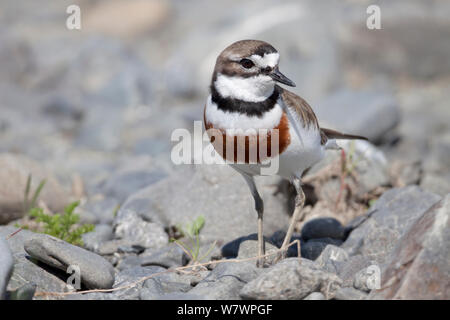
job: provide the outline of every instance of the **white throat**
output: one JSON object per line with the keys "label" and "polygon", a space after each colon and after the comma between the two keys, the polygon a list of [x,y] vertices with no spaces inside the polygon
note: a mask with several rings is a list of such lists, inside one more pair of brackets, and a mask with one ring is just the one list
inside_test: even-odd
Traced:
{"label": "white throat", "polygon": [[247,78],[236,76],[229,76],[219,73],[215,82],[214,85],[219,94],[224,98],[232,98],[249,102],[262,102],[271,96],[274,90],[275,83],[273,79],[266,75],[259,75]]}

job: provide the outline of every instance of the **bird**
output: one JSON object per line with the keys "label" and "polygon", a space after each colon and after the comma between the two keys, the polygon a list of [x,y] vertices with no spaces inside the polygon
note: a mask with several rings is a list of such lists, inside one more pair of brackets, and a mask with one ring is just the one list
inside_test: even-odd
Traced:
{"label": "bird", "polygon": [[303,218],[301,214],[306,199],[301,184],[303,174],[315,164],[323,160],[326,149],[339,149],[336,139],[368,139],[362,136],[342,133],[337,131],[320,127],[318,120],[312,108],[303,98],[284,88],[280,85],[295,87],[295,83],[279,71],[280,54],[271,44],[260,40],[240,40],[226,47],[217,57],[210,85],[210,92],[205,105],[203,115],[204,125],[215,151],[234,169],[241,174],[247,184],[253,197],[257,218],[258,240],[258,255],[257,266],[261,267],[265,266],[265,245],[263,231],[263,223],[264,203],[257,189],[254,177],[262,175],[262,168],[267,167],[268,162],[276,160],[278,164],[276,172],[272,173],[290,181],[296,189],[295,206],[286,234],[275,262],[285,258],[296,222]]}

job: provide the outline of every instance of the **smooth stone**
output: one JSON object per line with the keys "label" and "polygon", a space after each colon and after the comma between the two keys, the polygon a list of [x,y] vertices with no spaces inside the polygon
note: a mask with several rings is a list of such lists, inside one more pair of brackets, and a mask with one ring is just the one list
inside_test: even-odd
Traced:
{"label": "smooth stone", "polygon": [[450,271],[449,267],[450,255],[450,232],[450,194],[422,214],[398,241],[394,249],[387,258],[381,272],[378,290],[371,290],[370,299],[418,300],[450,300]]}
{"label": "smooth stone", "polygon": [[370,260],[369,258],[360,254],[356,254],[358,255],[350,256],[347,260],[338,263],[334,263],[335,271],[338,275],[343,281],[343,286],[348,287],[353,286],[354,280],[355,275],[359,272],[368,268],[379,270],[381,266],[375,261]]}
{"label": "smooth stone", "polygon": [[301,235],[302,239],[306,241],[310,239],[326,238],[330,238],[334,239],[343,240],[345,235],[345,230],[341,223],[337,220],[333,218],[315,218],[305,223],[301,231]]}
{"label": "smooth stone", "polygon": [[248,262],[224,262],[220,263],[210,272],[208,276],[198,283],[194,288],[189,291],[190,294],[205,296],[209,299],[214,300],[233,300],[240,299],[239,293],[245,284],[258,277],[264,270],[256,267],[256,263],[252,261]]}
{"label": "smooth stone", "polygon": [[26,186],[28,177],[30,174],[32,179],[29,197],[31,198],[41,181],[46,180],[45,186],[40,193],[38,199],[44,201],[48,208],[54,212],[62,211],[69,202],[69,194],[57,180],[55,176],[46,170],[38,163],[24,156],[10,153],[0,153],[0,181],[4,181],[0,186],[0,224],[4,224],[24,216],[24,193]]}
{"label": "smooth stone", "polygon": [[0,236],[0,262],[1,260],[0,267],[0,300],[5,298],[6,290],[10,278],[12,274],[14,262],[12,253],[7,242],[3,236]]}
{"label": "smooth stone", "polygon": [[301,256],[304,258],[311,260],[316,260],[325,249],[327,246],[331,244],[331,245],[338,246],[342,244],[342,241],[340,240],[329,238],[321,238],[317,239],[312,239],[306,242],[302,243],[301,248]]}
{"label": "smooth stone", "polygon": [[94,231],[86,233],[82,235],[83,246],[90,251],[97,252],[100,246],[103,242],[111,240],[113,237],[113,231],[111,225],[102,224],[98,224],[100,225],[95,225]]}
{"label": "smooth stone", "polygon": [[122,300],[138,300],[146,278],[157,276],[161,273],[165,272],[167,269],[160,267],[156,266],[144,267],[136,266],[120,271],[116,276],[113,288],[117,288],[124,287],[124,289],[113,292],[115,297]]}
{"label": "smooth stone", "polygon": [[326,300],[325,296],[320,292],[314,292],[310,294],[303,299],[304,300]]}
{"label": "smooth stone", "polygon": [[395,244],[423,213],[440,200],[439,196],[424,190],[417,186],[409,186],[402,188],[396,188],[386,191],[375,203],[369,210],[372,214],[356,228],[351,231],[347,239],[341,246],[351,255],[361,254],[380,264],[384,263],[386,258],[394,248]]}
{"label": "smooth stone", "polygon": [[[201,232],[201,238],[204,243],[226,243],[244,235],[248,235],[257,231],[256,224],[257,216],[252,198],[244,179],[234,170],[228,166],[222,165],[211,165],[207,166],[197,166],[179,172],[130,196],[119,211],[114,224],[118,226],[131,220],[136,220],[135,215],[145,221],[138,220],[141,225],[147,222],[158,223],[165,228],[186,224],[202,214],[205,219],[205,224]],[[286,229],[289,221],[286,204],[286,198],[283,194],[274,195],[280,178],[274,177],[259,177],[256,183],[265,202],[265,233],[270,234],[281,229]],[[139,233],[139,224],[129,233]],[[116,235],[120,237],[117,232],[121,229],[116,229]],[[216,196],[220,193],[221,197]]]}
{"label": "smooth stone", "polygon": [[[354,91],[346,89],[341,89],[315,104],[315,111],[318,118],[325,123],[338,131],[365,136],[371,141],[378,142],[390,131],[396,127],[400,120],[400,114],[397,101],[393,95],[387,92],[365,91]],[[377,119],[376,124],[372,119]]]}
{"label": "smooth stone", "polygon": [[172,243],[167,246],[160,249],[148,249],[142,253],[139,257],[141,262],[141,266],[152,266],[150,265],[160,266],[166,268],[178,267],[187,264],[187,259],[186,255],[179,245]]}
{"label": "smooth stone", "polygon": [[140,298],[143,300],[151,300],[151,297],[155,297],[171,293],[187,292],[192,289],[191,284],[191,279],[190,277],[177,274],[177,273],[172,272],[159,275],[145,281],[143,287],[140,293]]}
{"label": "smooth stone", "polygon": [[322,269],[328,272],[337,273],[337,265],[343,263],[349,259],[348,253],[343,249],[339,247],[332,245],[327,245],[320,255],[315,261]]}
{"label": "smooth stone", "polygon": [[[45,264],[40,265],[38,262],[34,262],[24,250],[24,243],[37,235],[29,230],[22,230],[7,240],[14,258],[14,265],[13,272],[7,287],[7,292],[14,292],[27,285],[36,285],[36,291],[57,292],[63,292],[66,285],[66,280],[70,275],[63,272],[59,273],[49,269]],[[0,237],[5,238],[19,229],[11,226],[0,226]]]}
{"label": "smooth stone", "polygon": [[107,260],[96,254],[77,246],[72,245],[64,241],[48,235],[41,234],[37,234],[25,242],[24,247],[25,251],[32,257],[50,266],[57,268],[66,272],[69,266],[77,266],[80,270],[81,282],[89,288],[96,289],[107,289],[111,288],[114,282],[114,278],[115,272],[113,267]]}
{"label": "smooth stone", "polygon": [[114,223],[114,231],[115,237],[121,239],[130,246],[137,245],[146,248],[152,248],[157,249],[165,247],[168,244],[169,240],[168,236],[164,229],[159,223],[151,222],[147,222],[134,211],[125,211]]}
{"label": "smooth stone", "polygon": [[241,291],[241,297],[245,299],[270,300],[296,300],[304,298],[313,292],[320,291],[328,299],[332,298],[342,282],[336,275],[322,271],[313,263],[305,262],[309,260],[294,258],[289,258],[273,266],[267,271],[263,273],[257,278],[246,284]]}
{"label": "smooth stone", "polygon": [[335,300],[363,300],[367,299],[368,295],[364,292],[351,287],[344,287],[339,289],[336,293],[334,297]]}

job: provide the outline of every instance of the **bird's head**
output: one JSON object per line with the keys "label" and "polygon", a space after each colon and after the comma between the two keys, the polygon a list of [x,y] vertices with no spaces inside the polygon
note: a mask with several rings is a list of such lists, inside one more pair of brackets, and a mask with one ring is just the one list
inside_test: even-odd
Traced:
{"label": "bird's head", "polygon": [[279,54],[275,48],[266,42],[255,40],[242,40],[232,44],[223,50],[217,59],[211,84],[218,93],[224,98],[230,98],[252,102],[258,102],[263,101],[269,97],[273,92],[276,82],[295,87],[294,82],[289,79],[280,72],[278,67],[279,59]]}

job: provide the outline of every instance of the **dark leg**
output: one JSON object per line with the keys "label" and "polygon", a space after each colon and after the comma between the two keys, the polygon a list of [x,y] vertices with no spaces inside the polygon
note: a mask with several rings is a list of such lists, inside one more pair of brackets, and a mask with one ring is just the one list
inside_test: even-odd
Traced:
{"label": "dark leg", "polygon": [[[265,255],[265,244],[263,234],[263,214],[264,208],[263,201],[258,192],[253,178],[252,176],[246,174],[242,174],[244,177],[251,191],[255,204],[255,208],[257,212],[258,216],[258,256],[262,256]],[[263,267],[265,258],[259,258],[257,261],[257,267]]]}
{"label": "dark leg", "polygon": [[296,222],[303,219],[302,210],[305,200],[305,196],[303,191],[301,187],[301,182],[299,178],[294,178],[293,183],[296,189],[297,193],[295,200],[295,209],[293,214],[291,220],[289,227],[281,248],[281,254],[277,258],[277,260],[284,259],[286,256],[289,243],[290,243]]}

